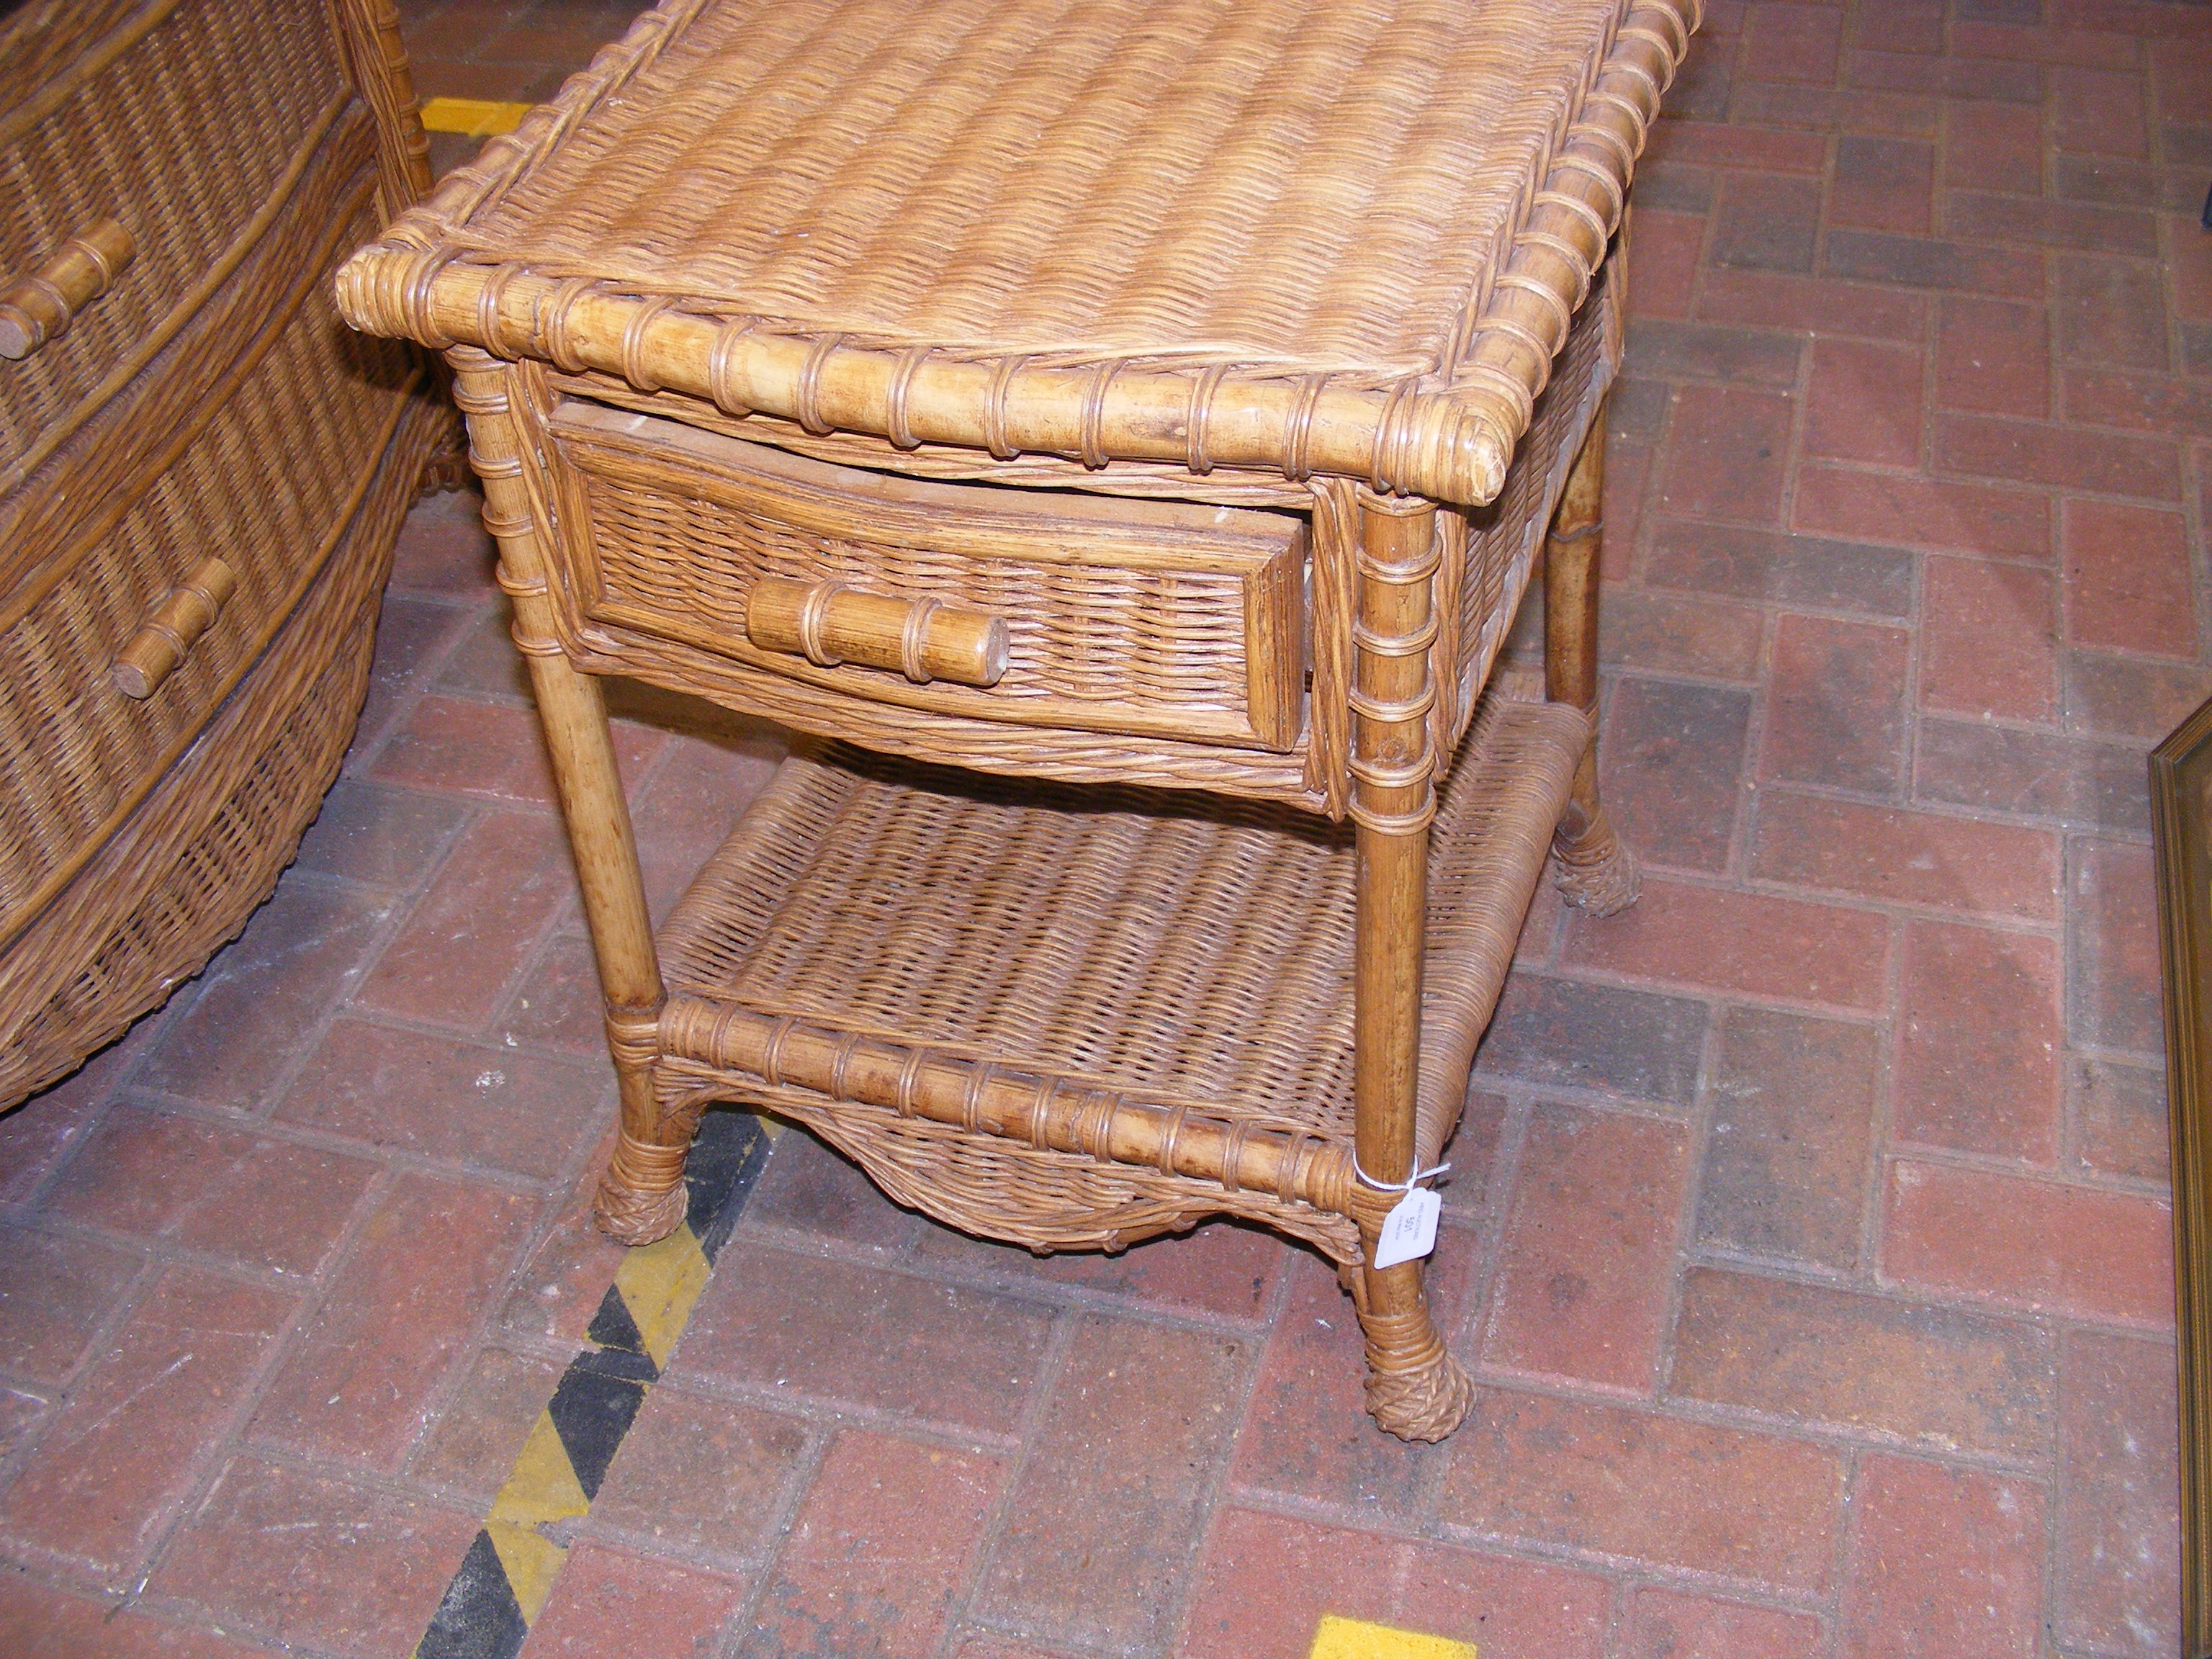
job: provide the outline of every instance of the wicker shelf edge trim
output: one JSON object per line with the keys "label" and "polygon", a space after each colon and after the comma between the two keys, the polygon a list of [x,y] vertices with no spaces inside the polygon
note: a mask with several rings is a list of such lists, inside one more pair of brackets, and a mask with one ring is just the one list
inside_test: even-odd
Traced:
{"label": "wicker shelf edge trim", "polygon": [[[820,1094],[672,1056],[660,1061],[661,1074],[685,1111],[696,1114],[711,1101],[732,1100],[800,1122],[854,1159],[894,1200],[970,1234],[1025,1246],[1035,1251],[1119,1249],[1163,1233],[1185,1231],[1212,1217],[1226,1215],[1257,1223],[1308,1243],[1340,1266],[1357,1264],[1364,1252],[1358,1226],[1349,1216],[1261,1187],[1209,1186],[1143,1164],[1099,1161],[916,1116],[826,1100]],[[1021,1172],[1011,1180],[1001,1172],[1011,1164]]]}
{"label": "wicker shelf edge trim", "polygon": [[1354,1181],[1351,1145],[1291,1123],[1280,1126],[1144,1101],[1110,1089],[1082,1086],[1051,1073],[857,1033],[680,994],[671,997],[659,1020],[662,1052],[714,1073],[734,1073],[777,1090],[793,1086],[828,1103],[921,1119],[1047,1152],[1073,1154],[1114,1167],[1155,1169],[1161,1176],[1218,1184],[1226,1194],[1253,1191],[1334,1214],[1379,1221],[1394,1196],[1372,1193]]}
{"label": "wicker shelf edge trim", "polygon": [[1217,362],[1164,368],[1129,359],[1071,364],[1036,356],[975,356],[781,329],[762,318],[726,314],[687,296],[613,287],[593,275],[483,261],[453,239],[457,228],[578,121],[670,27],[656,12],[567,88],[345,264],[337,279],[339,309],[356,327],[442,349],[465,343],[506,358],[538,357],[571,374],[593,370],[710,401],[730,414],[768,413],[818,434],[836,431],[985,451],[1003,460],[1024,453],[1056,455],[1098,468],[1115,460],[1179,462],[1202,477],[1217,465],[1275,471],[1297,482],[1319,474],[1364,480],[1377,491],[1480,507],[1502,489],[1508,464],[1623,214],[1636,160],[1699,17],[1700,0],[1637,0],[1538,188],[1462,360],[1446,371],[1369,384],[1341,373],[1285,374],[1275,366]]}

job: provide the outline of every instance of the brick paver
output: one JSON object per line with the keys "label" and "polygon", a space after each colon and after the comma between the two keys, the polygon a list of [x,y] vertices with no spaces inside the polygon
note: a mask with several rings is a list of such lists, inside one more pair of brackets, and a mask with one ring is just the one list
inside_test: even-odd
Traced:
{"label": "brick paver", "polygon": [[[1639,181],[1628,362],[1610,411],[1604,764],[1615,807],[1648,866],[1644,908],[1597,924],[1539,900],[1455,1147],[1436,1297],[1479,1401],[1454,1441],[1413,1449],[1376,1434],[1361,1411],[1358,1326],[1331,1273],[1310,1254],[1231,1226],[1102,1259],[1032,1260],[914,1218],[803,1134],[782,1137],[683,1346],[611,1471],[526,1653],[883,1654],[995,1659],[1297,1655],[1323,1610],[1473,1639],[1499,1659],[1820,1659],[1914,1654],[2152,1659],[2177,1641],[2170,1218],[2143,751],[2212,690],[2205,622],[2212,476],[2212,240],[2194,222],[2212,161],[2212,11],[2177,0],[1715,0]],[[299,860],[236,945],[107,1055],[0,1123],[0,1644],[26,1655],[392,1656],[409,1651],[622,1256],[585,1219],[614,1109],[572,876],[469,495],[418,506],[402,541],[360,738]],[[726,830],[781,752],[773,731],[622,687],[619,745],[657,910]],[[629,0],[404,0],[425,94],[538,97],[623,23]]]}

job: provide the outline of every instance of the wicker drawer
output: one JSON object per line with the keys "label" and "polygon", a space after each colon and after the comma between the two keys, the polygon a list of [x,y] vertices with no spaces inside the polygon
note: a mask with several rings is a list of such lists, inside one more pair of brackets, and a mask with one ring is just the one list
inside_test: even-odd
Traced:
{"label": "wicker drawer", "polygon": [[106,220],[122,226],[135,252],[107,289],[79,307],[62,331],[16,361],[0,361],[0,484],[52,427],[71,425],[191,313],[228,267],[248,252],[295,167],[320,142],[346,98],[346,84],[327,7],[322,3],[246,4],[236,0],[161,0],[131,6],[93,0],[49,27],[39,6],[0,26],[0,288],[51,270],[68,241]]}
{"label": "wicker drawer", "polygon": [[1296,744],[1304,721],[1305,523],[1291,514],[929,482],[830,465],[658,418],[572,399],[550,416],[550,476],[563,533],[554,536],[566,625],[582,642],[637,659],[641,642],[661,641],[848,696],[956,716],[1073,731],[1149,735],[1283,752]]}
{"label": "wicker drawer", "polygon": [[18,932],[0,957],[0,1103],[45,1085],[200,968],[213,947],[233,936],[290,858],[348,744],[368,676],[377,609],[399,522],[412,498],[421,455],[441,416],[427,398],[414,398],[338,548],[235,691],[210,720],[184,763],[171,768],[104,843],[86,848],[82,869],[52,902],[8,924]]}
{"label": "wicker drawer", "polygon": [[[368,349],[338,321],[322,276],[331,244],[374,227],[374,166],[365,157],[336,192],[329,224],[319,230],[319,259],[291,253],[281,283],[252,290],[264,307],[260,323],[224,365],[240,377],[234,389],[212,375],[197,401],[160,410],[164,450],[132,458],[133,470],[85,513],[0,538],[11,580],[0,601],[0,759],[11,784],[0,796],[0,933],[49,896],[182,752],[256,660],[331,556],[407,403],[410,366],[404,354],[380,343]],[[76,472],[81,447],[103,453],[109,432],[82,434],[58,465]]]}

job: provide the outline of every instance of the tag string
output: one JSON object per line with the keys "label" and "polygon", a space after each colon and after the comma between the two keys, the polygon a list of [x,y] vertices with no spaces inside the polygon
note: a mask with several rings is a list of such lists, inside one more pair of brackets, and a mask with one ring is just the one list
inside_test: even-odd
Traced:
{"label": "tag string", "polygon": [[1360,1166],[1355,1151],[1353,1158],[1355,1175],[1361,1183],[1376,1190],[1401,1193],[1409,1192],[1422,1181],[1447,1172],[1451,1167],[1448,1161],[1423,1170],[1417,1164],[1407,1180],[1398,1182],[1379,1181],[1367,1174]]}

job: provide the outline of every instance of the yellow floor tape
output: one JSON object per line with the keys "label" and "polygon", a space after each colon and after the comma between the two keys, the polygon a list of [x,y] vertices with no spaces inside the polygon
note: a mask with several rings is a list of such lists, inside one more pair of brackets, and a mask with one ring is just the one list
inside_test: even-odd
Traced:
{"label": "yellow floor tape", "polygon": [[481,138],[511,132],[533,106],[525,103],[439,97],[428,100],[421,106],[421,118],[427,131]]}
{"label": "yellow floor tape", "polygon": [[[588,1333],[592,1346],[579,1353],[535,1423],[414,1655],[414,1659],[514,1659],[546,1605],[568,1554],[559,1528],[587,1514],[607,1468],[650,1388],[667,1364],[749,1194],[778,1126],[740,1112],[710,1114],[689,1161],[687,1218],[668,1238],[626,1254]],[[1319,1624],[1308,1659],[1478,1659],[1473,1644],[1328,1614]]]}
{"label": "yellow floor tape", "polygon": [[1329,1613],[1322,1620],[1308,1659],[1476,1659],[1477,1649],[1474,1644],[1444,1638],[1401,1630]]}
{"label": "yellow floor tape", "polygon": [[416,1648],[413,1659],[514,1659],[545,1606],[567,1557],[568,1527],[588,1511],[619,1446],[679,1339],[761,1169],[775,1127],[744,1112],[709,1113],[688,1159],[686,1218],[666,1239],[627,1252],[588,1329],[589,1343],[569,1364],[538,1417]]}

